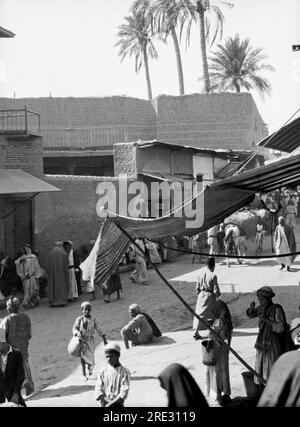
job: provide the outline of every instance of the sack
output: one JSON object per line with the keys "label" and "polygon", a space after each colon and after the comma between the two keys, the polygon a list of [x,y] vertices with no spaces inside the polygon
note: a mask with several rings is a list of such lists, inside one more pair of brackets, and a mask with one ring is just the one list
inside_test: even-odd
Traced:
{"label": "sack", "polygon": [[201,342],[202,346],[202,363],[207,366],[214,366],[216,363],[218,359],[220,351],[220,345],[216,340],[212,339],[206,339]]}
{"label": "sack", "polygon": [[79,357],[80,356],[81,344],[81,343],[78,337],[77,336],[73,336],[70,341],[67,348],[69,354],[75,357]]}
{"label": "sack", "polygon": [[162,336],[162,334],[160,330],[152,318],[147,314],[143,312],[142,313],[150,325],[151,326],[154,337],[158,337]]}

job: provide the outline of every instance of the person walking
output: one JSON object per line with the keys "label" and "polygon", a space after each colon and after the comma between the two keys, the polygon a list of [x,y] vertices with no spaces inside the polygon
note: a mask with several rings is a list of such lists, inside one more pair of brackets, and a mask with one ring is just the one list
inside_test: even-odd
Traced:
{"label": "person walking", "polygon": [[[278,219],[278,224],[275,230],[274,237],[274,244],[276,255],[281,255],[291,253],[296,251],[295,237],[292,229],[286,225],[284,217],[280,216]],[[294,257],[287,255],[288,256],[276,258],[277,262],[281,264],[281,270],[287,267],[287,271],[290,271],[290,267],[292,264]]]}
{"label": "person walking", "polygon": [[95,389],[95,398],[101,407],[120,408],[124,407],[124,402],[128,396],[130,381],[130,371],[119,362],[121,350],[118,344],[110,343],[105,346],[104,352],[108,364],[99,371],[97,378]]}
{"label": "person walking", "polygon": [[122,291],[122,285],[120,277],[118,270],[118,266],[117,268],[109,277],[103,284],[102,287],[103,293],[105,297],[104,302],[106,303],[110,303],[110,295],[116,292],[117,294],[117,299],[120,299],[120,291]]}
{"label": "person walking", "polygon": [[[214,273],[215,267],[215,259],[211,257],[208,259],[207,266],[203,271],[200,277],[198,277],[196,285],[196,291],[198,295],[196,307],[195,312],[205,321],[215,318],[214,313],[216,306],[217,298],[221,295],[216,274]],[[199,331],[208,329],[207,327],[195,317],[194,318],[193,323],[194,337],[196,340],[201,338]]]}
{"label": "person walking", "polygon": [[32,337],[31,321],[28,315],[24,313],[19,313],[20,303],[19,299],[16,297],[12,297],[6,303],[8,315],[2,320],[0,327],[5,330],[6,342],[14,348],[18,349],[22,354],[25,377],[23,385],[27,396],[34,392],[34,384],[29,363],[29,352],[28,354],[29,343]]}
{"label": "person walking", "polygon": [[[147,279],[147,270],[145,258],[142,252],[134,245],[132,245],[134,253],[135,259],[135,268],[134,270],[129,277],[133,282],[138,283],[142,285],[149,285],[149,283]],[[145,251],[145,246],[143,240],[139,239],[135,240],[136,245],[141,248],[144,253]]]}
{"label": "person walking", "polygon": [[[266,380],[268,379],[273,365],[280,355],[286,351],[283,340],[284,336],[284,333],[288,327],[285,314],[282,306],[278,304],[274,304],[272,300],[275,294],[269,286],[265,286],[257,290],[257,296],[260,304],[256,307],[254,301],[250,303],[250,307],[246,311],[247,317],[252,318],[259,317],[258,325],[259,331],[255,345],[256,351],[255,371],[261,375]],[[262,386],[261,380],[256,375],[253,380],[257,385]]]}
{"label": "person walking", "polygon": [[209,253],[210,256],[217,255],[218,253],[218,233],[219,229],[218,225],[215,225],[208,230],[207,235],[207,242],[210,248]]}
{"label": "person walking", "polygon": [[88,374],[91,378],[92,374],[94,365],[95,364],[94,359],[95,348],[94,335],[96,331],[102,338],[105,345],[107,344],[106,336],[105,335],[100,328],[96,319],[91,316],[91,312],[92,308],[90,302],[85,301],[81,305],[82,316],[77,317],[72,330],[73,335],[78,337],[81,343],[80,350],[80,356],[82,369],[83,379],[88,381]]}
{"label": "person walking", "polygon": [[6,341],[4,328],[0,328],[0,404],[3,404],[7,401],[25,407],[26,405],[21,393],[22,385],[25,377],[23,363],[22,355],[20,351],[13,348]]}
{"label": "person walking", "polygon": [[68,301],[75,301],[78,297],[77,281],[76,278],[75,273],[74,256],[74,252],[72,246],[72,242],[70,241],[64,241],[63,243],[63,247],[68,257],[68,262],[69,280],[69,284]]}
{"label": "person walking", "polygon": [[49,305],[52,307],[64,306],[67,305],[69,290],[69,273],[68,269],[69,263],[68,256],[64,250],[62,242],[56,242],[54,249],[50,252],[49,257],[48,284],[48,297]]}

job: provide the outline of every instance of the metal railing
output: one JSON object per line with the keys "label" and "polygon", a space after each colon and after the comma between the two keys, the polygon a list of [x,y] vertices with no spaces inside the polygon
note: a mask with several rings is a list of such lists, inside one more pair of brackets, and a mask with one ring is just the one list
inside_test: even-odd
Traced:
{"label": "metal railing", "polygon": [[40,114],[29,110],[25,107],[22,109],[18,109],[0,110],[0,133],[5,134],[12,134],[10,135],[19,134],[32,134],[36,135],[40,134]]}

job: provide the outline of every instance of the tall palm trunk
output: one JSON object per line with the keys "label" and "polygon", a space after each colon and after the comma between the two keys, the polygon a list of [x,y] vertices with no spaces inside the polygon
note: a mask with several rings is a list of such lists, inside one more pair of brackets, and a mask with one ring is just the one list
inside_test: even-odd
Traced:
{"label": "tall palm trunk", "polygon": [[206,93],[210,93],[210,81],[209,77],[208,66],[206,48],[205,26],[205,13],[204,9],[198,10],[200,22],[200,42],[202,61],[202,66],[204,82],[204,89]]}
{"label": "tall palm trunk", "polygon": [[177,65],[178,78],[179,88],[179,95],[184,95],[184,81],[182,64],[180,50],[178,40],[178,38],[174,27],[172,27],[171,32],[172,37],[174,45],[175,52]]}
{"label": "tall palm trunk", "polygon": [[148,98],[150,100],[152,100],[152,92],[150,78],[150,74],[149,70],[148,59],[147,54],[146,47],[144,44],[143,49],[143,55],[144,61],[145,75],[147,84]]}

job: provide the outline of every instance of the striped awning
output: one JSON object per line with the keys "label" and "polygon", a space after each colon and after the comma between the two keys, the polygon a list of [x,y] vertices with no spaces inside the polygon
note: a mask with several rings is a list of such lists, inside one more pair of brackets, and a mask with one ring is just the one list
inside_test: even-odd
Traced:
{"label": "striped awning", "polygon": [[242,173],[230,178],[225,179],[213,185],[214,188],[220,187],[227,188],[236,188],[255,191],[253,192],[265,192],[272,191],[281,187],[290,185],[294,186],[300,184],[300,154],[296,154],[267,165]]}
{"label": "striped awning", "polygon": [[290,153],[300,146],[300,118],[297,118],[287,125],[282,128],[276,133],[276,132],[266,138],[258,143],[259,146],[263,146],[267,148],[285,152]]}

